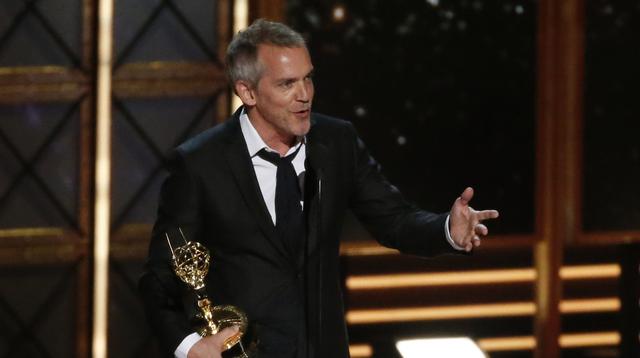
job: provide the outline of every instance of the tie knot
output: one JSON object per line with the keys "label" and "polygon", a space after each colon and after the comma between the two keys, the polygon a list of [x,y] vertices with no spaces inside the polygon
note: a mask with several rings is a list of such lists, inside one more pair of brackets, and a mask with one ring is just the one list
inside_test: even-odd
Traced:
{"label": "tie knot", "polygon": [[292,153],[282,158],[278,153],[274,152],[268,151],[264,148],[260,150],[257,154],[259,157],[274,164],[274,165],[279,166],[280,164],[289,163],[293,160],[299,151],[302,146],[303,145],[299,145],[297,149]]}

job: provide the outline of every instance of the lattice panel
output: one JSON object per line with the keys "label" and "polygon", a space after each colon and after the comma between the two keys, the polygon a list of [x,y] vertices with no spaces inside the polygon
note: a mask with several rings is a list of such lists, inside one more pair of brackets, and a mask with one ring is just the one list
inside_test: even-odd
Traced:
{"label": "lattice panel", "polygon": [[78,159],[79,117],[78,110],[79,102],[56,104],[27,104],[16,106],[0,106],[0,155],[3,165],[0,169],[0,228],[23,227],[77,227],[76,211],[78,195]]}
{"label": "lattice panel", "polygon": [[111,279],[110,292],[110,311],[111,317],[109,335],[112,342],[119,342],[123,344],[111,344],[110,357],[132,357],[155,357],[160,356],[153,336],[147,324],[140,298],[137,292],[137,280],[141,273],[141,267],[138,261],[112,261],[110,275]]}
{"label": "lattice panel", "polygon": [[3,1],[0,5],[0,66],[21,66],[54,65],[80,67],[81,59],[82,35],[82,0],[50,0],[44,1],[32,0],[14,1]]}
{"label": "lattice panel", "polygon": [[215,109],[214,98],[176,98],[156,100],[116,100],[114,116],[113,173],[113,201],[112,210],[113,227],[116,232],[123,223],[140,223],[153,224],[160,185],[165,175],[163,164],[166,153],[181,142],[208,127],[212,125]]}
{"label": "lattice panel", "polygon": [[116,68],[123,64],[133,62],[166,61],[217,61],[219,57],[215,54],[216,42],[216,23],[211,20],[216,18],[217,1],[198,0],[192,1],[157,0],[153,1],[121,1],[116,2],[115,33],[115,58]]}
{"label": "lattice panel", "polygon": [[76,309],[75,282],[76,264],[70,265],[26,266],[3,269],[0,274],[0,324],[4,327],[0,331],[0,357],[70,357],[75,356],[74,348],[76,325],[74,318]]}

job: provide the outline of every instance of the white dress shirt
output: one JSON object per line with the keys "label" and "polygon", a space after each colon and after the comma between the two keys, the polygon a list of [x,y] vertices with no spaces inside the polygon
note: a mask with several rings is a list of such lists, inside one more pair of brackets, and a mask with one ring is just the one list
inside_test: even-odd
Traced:
{"label": "white dress shirt", "polygon": [[[275,201],[276,182],[277,166],[257,155],[260,150],[265,149],[272,152],[279,153],[267,145],[260,136],[250,121],[244,109],[239,118],[242,134],[245,140],[247,147],[264,201],[274,224],[276,224]],[[305,143],[304,137],[299,143],[289,149],[286,156],[292,153],[302,146],[292,161],[292,164],[298,176],[305,171],[304,163],[306,158]],[[202,338],[195,332],[185,338],[176,349],[174,353],[176,358],[187,358],[188,353],[192,346]],[[449,228],[449,216],[447,216],[445,224],[445,232],[447,240],[454,249],[459,250],[465,250],[454,243],[450,235]]]}
{"label": "white dress shirt", "polygon": [[[275,226],[276,223],[275,201],[277,166],[257,155],[260,150],[264,149],[270,152],[279,153],[274,149],[269,147],[262,139],[250,121],[247,114],[243,111],[240,117],[240,124],[242,133],[244,137],[263,198]],[[289,155],[294,152],[300,147],[300,149],[291,162],[298,177],[305,171],[304,163],[306,159],[305,142],[304,137],[298,143],[289,149],[286,155]]]}

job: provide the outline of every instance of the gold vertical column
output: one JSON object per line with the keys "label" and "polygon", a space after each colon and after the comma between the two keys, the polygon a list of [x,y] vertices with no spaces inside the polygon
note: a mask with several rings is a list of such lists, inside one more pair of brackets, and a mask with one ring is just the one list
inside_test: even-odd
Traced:
{"label": "gold vertical column", "polygon": [[535,358],[560,357],[561,316],[558,305],[562,298],[562,282],[559,276],[565,243],[573,242],[580,231],[580,217],[581,159],[582,85],[584,61],[583,5],[581,0],[568,0],[564,1],[542,0],[539,4],[538,29],[538,104],[537,145],[538,165],[536,218],[539,240],[535,247],[535,265],[537,270],[536,291],[536,304],[537,308],[534,327],[537,342]]}
{"label": "gold vertical column", "polygon": [[98,17],[98,53],[96,113],[97,122],[96,145],[95,202],[94,233],[94,254],[93,327],[92,350],[93,358],[107,358],[108,296],[109,242],[111,167],[111,85],[112,63],[113,11],[113,0],[99,0]]}
{"label": "gold vertical column", "polygon": [[235,0],[233,3],[233,32],[234,34],[247,27],[248,23],[249,9],[248,0]]}
{"label": "gold vertical column", "polygon": [[558,21],[556,0],[543,0],[539,2],[538,23],[538,36],[537,51],[538,55],[537,122],[537,181],[536,226],[540,239],[535,245],[534,257],[537,274],[535,289],[536,312],[534,322],[534,332],[536,340],[535,358],[559,357],[560,315],[558,304],[561,300],[561,282],[557,273],[561,263],[561,238],[556,236],[558,215],[554,202],[556,197],[555,168],[555,157],[557,141],[555,124],[557,119],[557,82],[557,68],[556,64],[558,47],[557,42]]}
{"label": "gold vertical column", "polygon": [[[235,0],[233,3],[233,34],[237,33],[248,26],[249,16],[249,5],[248,0]],[[232,92],[231,105],[231,113],[233,113],[238,107],[242,105],[241,99]],[[233,84],[230,85],[233,87]]]}

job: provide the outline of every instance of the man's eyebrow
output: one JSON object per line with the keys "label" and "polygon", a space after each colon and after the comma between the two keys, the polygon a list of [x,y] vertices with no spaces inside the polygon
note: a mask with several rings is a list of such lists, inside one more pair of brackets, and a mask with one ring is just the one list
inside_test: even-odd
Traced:
{"label": "man's eyebrow", "polygon": [[282,84],[283,83],[294,82],[298,79],[297,78],[291,77],[284,77],[282,78],[278,79],[277,78],[276,83]]}
{"label": "man's eyebrow", "polygon": [[[298,80],[300,78],[292,77],[285,77],[277,79],[274,81],[277,83],[279,83],[294,82]],[[303,78],[312,77],[314,76],[315,70],[316,69],[313,69],[303,76]]]}

